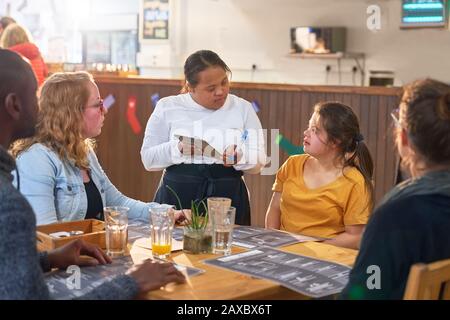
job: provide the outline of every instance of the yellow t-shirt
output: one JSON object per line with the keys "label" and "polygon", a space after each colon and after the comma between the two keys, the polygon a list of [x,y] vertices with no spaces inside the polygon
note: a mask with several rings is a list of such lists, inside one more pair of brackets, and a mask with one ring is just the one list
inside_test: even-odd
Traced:
{"label": "yellow t-shirt", "polygon": [[349,225],[366,224],[368,220],[370,211],[369,195],[365,183],[363,175],[355,168],[350,168],[345,171],[345,175],[341,176],[334,181],[318,188],[310,189],[305,185],[303,178],[304,164],[310,155],[297,155],[289,158],[278,171],[272,190],[281,193],[281,207],[280,229],[295,233],[318,237],[333,238],[345,231],[345,226]]}

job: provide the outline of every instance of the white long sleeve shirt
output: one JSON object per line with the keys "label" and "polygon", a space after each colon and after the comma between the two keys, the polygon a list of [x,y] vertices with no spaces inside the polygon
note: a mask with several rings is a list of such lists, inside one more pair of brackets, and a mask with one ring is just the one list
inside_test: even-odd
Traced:
{"label": "white long sleeve shirt", "polygon": [[198,154],[192,157],[184,155],[178,149],[179,136],[185,136],[206,141],[215,149],[221,153],[229,146],[235,144],[243,152],[243,158],[233,167],[237,170],[247,171],[251,173],[259,173],[266,163],[267,159],[264,140],[264,136],[260,122],[251,104],[247,101],[234,95],[229,94],[223,106],[218,111],[205,108],[194,101],[189,93],[162,98],[157,104],[147,123],[144,140],[141,150],[141,157],[144,167],[149,171],[158,171],[175,164],[187,163],[202,164],[223,164],[222,158]]}

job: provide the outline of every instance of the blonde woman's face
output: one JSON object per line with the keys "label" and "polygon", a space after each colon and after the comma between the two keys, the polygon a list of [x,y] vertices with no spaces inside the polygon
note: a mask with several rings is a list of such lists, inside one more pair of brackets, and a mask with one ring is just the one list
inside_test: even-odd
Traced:
{"label": "blonde woman's face", "polygon": [[105,116],[107,111],[103,104],[103,100],[101,99],[99,91],[97,86],[94,82],[90,81],[88,85],[89,93],[89,98],[87,103],[84,108],[83,117],[84,122],[83,131],[83,135],[85,139],[89,138],[93,138],[97,136],[101,133],[101,129],[103,125]]}

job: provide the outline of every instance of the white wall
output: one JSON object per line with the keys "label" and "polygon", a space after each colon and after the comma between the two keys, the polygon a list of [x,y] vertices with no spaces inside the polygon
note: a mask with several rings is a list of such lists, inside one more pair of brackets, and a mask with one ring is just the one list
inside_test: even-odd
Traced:
{"label": "white wall", "polygon": [[[399,28],[401,19],[400,0],[197,0],[172,0],[179,3],[182,13],[183,20],[179,22],[176,32],[183,35],[183,42],[174,43],[181,59],[174,62],[173,67],[166,75],[181,76],[181,64],[189,54],[199,49],[207,48],[217,51],[231,67],[233,71],[233,81],[246,81],[319,84],[326,84],[325,66],[329,64],[333,67],[327,83],[338,84],[337,63],[333,60],[313,60],[295,59],[287,57],[290,48],[289,39],[289,29],[293,26],[347,26],[347,51],[366,53],[366,70],[391,70],[395,72],[397,86],[416,78],[428,76],[450,82],[450,31],[439,29],[421,29],[407,30]],[[375,33],[367,29],[366,24],[367,16],[366,9],[371,4],[376,4],[380,6],[382,14],[381,30]],[[345,61],[342,65],[342,84],[352,84],[352,67],[356,64],[352,61]],[[251,64],[256,64],[258,69],[255,73],[251,72]],[[153,77],[159,73],[153,69]],[[360,83],[359,74],[355,82]]]}
{"label": "white wall", "polygon": [[[336,60],[315,60],[294,59],[287,56],[290,49],[289,31],[292,26],[347,26],[347,51],[366,53],[366,70],[391,70],[395,72],[397,86],[416,78],[428,76],[450,83],[450,29],[428,29],[400,30],[400,0],[171,0],[172,11],[170,37],[169,41],[141,43],[141,51],[137,58],[143,74],[155,77],[181,78],[183,62],[189,54],[199,49],[211,49],[220,54],[233,70],[233,80],[242,81],[317,84],[326,84],[325,66],[329,64],[332,68],[327,84],[338,84]],[[90,26],[96,25],[105,27],[113,25],[121,15],[131,17],[138,13],[140,0],[54,0],[55,5],[60,8],[69,2],[73,8],[89,8],[78,12],[83,20],[89,12],[91,19],[86,24]],[[17,14],[20,21],[39,11],[41,24],[50,22],[51,0],[28,0],[28,8]],[[366,9],[372,3],[380,6],[382,14],[381,30],[375,33],[366,28]],[[342,63],[342,84],[353,84],[351,70],[356,63],[349,60]],[[0,0],[0,15],[4,14],[6,3],[12,3],[12,10],[23,2],[15,0]],[[76,12],[63,8],[69,16]],[[258,65],[254,74],[251,69],[252,64]],[[360,84],[360,77],[356,75],[356,84]],[[80,21],[80,29],[84,24]]]}

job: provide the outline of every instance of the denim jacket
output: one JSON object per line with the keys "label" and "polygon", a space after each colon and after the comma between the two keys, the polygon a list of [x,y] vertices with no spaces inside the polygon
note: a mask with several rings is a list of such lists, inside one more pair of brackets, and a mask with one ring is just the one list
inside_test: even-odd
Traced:
{"label": "denim jacket", "polygon": [[[18,155],[16,160],[17,164],[18,178],[15,174],[14,183],[30,203],[35,213],[38,225],[48,224],[63,221],[84,220],[87,210],[87,197],[83,181],[81,170],[69,161],[64,161],[53,151],[44,145],[37,143]],[[91,150],[88,156],[92,179],[101,194],[102,201],[104,206],[122,206],[129,207],[129,219],[149,220],[149,208],[157,203],[146,203],[126,197],[112,184],[101,167],[93,150]]]}

